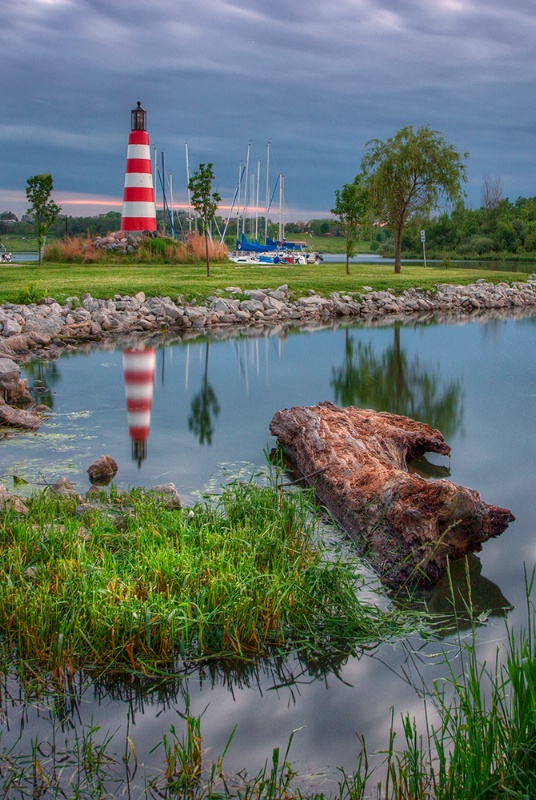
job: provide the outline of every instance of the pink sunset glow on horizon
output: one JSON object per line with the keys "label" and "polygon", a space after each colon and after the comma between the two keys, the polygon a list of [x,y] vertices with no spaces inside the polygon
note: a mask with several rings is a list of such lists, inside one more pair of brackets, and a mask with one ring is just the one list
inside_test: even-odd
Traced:
{"label": "pink sunset glow on horizon", "polygon": [[[52,194],[53,199],[62,209],[61,213],[73,216],[95,216],[113,211],[121,211],[123,201],[121,197],[86,195],[54,190]],[[19,219],[28,210],[28,203],[24,191],[6,190],[0,190],[0,212],[11,211],[16,214]],[[286,222],[293,221],[324,218],[328,218],[332,215],[326,210],[316,212],[308,211],[292,207],[286,207],[284,214]],[[229,203],[219,203],[218,208],[218,214],[224,217],[231,212],[237,214],[237,209]],[[173,209],[177,211],[184,211],[190,208],[186,202],[173,202]],[[253,217],[256,213],[261,217],[266,212],[264,207],[258,208],[249,208],[247,214]],[[272,219],[276,219],[279,211],[272,209],[269,215]],[[157,209],[161,207],[157,200]]]}

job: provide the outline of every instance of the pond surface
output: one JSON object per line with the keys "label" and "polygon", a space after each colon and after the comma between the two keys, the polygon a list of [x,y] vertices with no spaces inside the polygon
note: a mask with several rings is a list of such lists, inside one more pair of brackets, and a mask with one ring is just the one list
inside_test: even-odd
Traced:
{"label": "pond surface", "polygon": [[[121,488],[174,482],[186,506],[240,473],[247,475],[266,464],[265,454],[276,444],[268,431],[271,418],[278,409],[328,400],[409,415],[439,428],[452,448],[451,459],[430,455],[429,473],[446,472],[452,481],[478,490],[485,502],[509,508],[517,517],[503,535],[486,543],[481,553],[470,558],[472,603],[483,612],[478,641],[483,656],[493,662],[497,643],[506,640],[505,616],[511,626],[525,623],[524,567],[531,571],[536,561],[536,515],[534,503],[536,467],[536,313],[519,318],[465,318],[454,323],[352,325],[314,330],[258,332],[227,339],[209,338],[148,345],[155,372],[146,431],[136,431],[127,411],[124,352],[108,347],[67,354],[55,362],[28,364],[26,375],[53,412],[36,435],[21,434],[0,443],[0,475],[9,489],[15,475],[33,483],[50,482],[65,474],[83,494],[90,486],[86,468],[103,453],[113,456],[120,466],[114,483]],[[423,695],[434,680],[447,673],[437,643],[412,640],[376,648],[340,665],[337,673],[314,674],[296,661],[255,670],[245,667],[240,674],[195,676],[162,691],[140,692],[138,687],[80,686],[78,700],[68,711],[73,729],[96,721],[106,731],[127,731],[135,743],[139,760],[162,762],[149,751],[173,725],[181,731],[186,692],[190,697],[192,714],[203,714],[201,727],[210,758],[221,753],[234,726],[238,726],[226,762],[229,772],[246,767],[250,775],[262,768],[276,745],[284,751],[291,731],[301,729],[295,734],[290,757],[302,775],[318,774],[322,790],[336,789],[337,766],[350,772],[356,767],[360,736],[365,736],[370,752],[386,746],[393,706],[396,726],[405,711],[423,721]],[[46,735],[50,726],[47,713],[4,700],[2,729],[6,737]],[[434,609],[448,605],[447,590],[440,586],[427,598]],[[456,642],[445,639],[444,646],[457,660]]]}

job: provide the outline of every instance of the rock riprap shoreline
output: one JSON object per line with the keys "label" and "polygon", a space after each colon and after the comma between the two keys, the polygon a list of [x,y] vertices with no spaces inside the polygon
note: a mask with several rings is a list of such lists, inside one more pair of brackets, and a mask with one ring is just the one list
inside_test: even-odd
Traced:
{"label": "rock riprap shoreline", "polygon": [[0,354],[20,362],[32,357],[54,358],[61,350],[79,346],[82,342],[115,339],[127,336],[162,335],[173,332],[183,336],[196,336],[209,331],[324,324],[361,319],[371,324],[375,321],[432,317],[455,318],[517,310],[524,314],[536,308],[536,274],[526,281],[494,284],[482,279],[468,286],[440,284],[434,290],[408,289],[399,294],[389,291],[374,291],[367,286],[351,294],[332,293],[325,298],[310,290],[307,295],[292,300],[286,284],[274,289],[241,290],[237,287],[227,287],[223,292],[208,297],[203,305],[187,302],[181,297],[147,297],[142,291],[133,296],[116,296],[112,299],[97,299],[88,294],[69,298],[62,305],[53,298],[46,298],[35,304],[24,305],[7,303],[0,307]]}
{"label": "rock riprap shoreline", "polygon": [[536,311],[536,274],[526,281],[496,284],[482,279],[470,285],[439,284],[434,290],[408,289],[398,294],[391,291],[373,291],[369,286],[350,294],[333,293],[324,298],[312,290],[304,296],[292,300],[287,284],[274,289],[241,290],[237,287],[228,287],[220,293],[207,297],[203,305],[169,297],[147,297],[143,291],[131,297],[117,295],[112,299],[96,299],[89,294],[69,298],[62,304],[50,297],[29,305],[7,303],[0,307],[0,426],[37,429],[46,408],[36,405],[27,389],[27,381],[21,377],[20,365],[33,358],[55,359],[65,350],[73,350],[94,342],[127,343],[159,337],[193,338],[210,332],[214,335],[227,336],[241,330],[255,336],[267,332],[275,334],[291,327],[324,327],[359,320],[368,325],[389,323],[396,320],[414,321],[434,318],[450,321],[477,317],[523,316]]}

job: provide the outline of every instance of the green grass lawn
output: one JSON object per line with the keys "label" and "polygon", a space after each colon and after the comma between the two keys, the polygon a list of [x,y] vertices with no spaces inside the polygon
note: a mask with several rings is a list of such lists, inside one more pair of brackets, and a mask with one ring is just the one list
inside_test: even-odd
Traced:
{"label": "green grass lawn", "polygon": [[491,271],[486,269],[448,268],[441,266],[403,265],[401,274],[395,275],[393,265],[360,263],[351,265],[350,275],[345,275],[345,265],[341,263],[322,263],[318,265],[275,266],[265,267],[238,265],[231,262],[211,264],[211,277],[207,278],[205,265],[114,263],[101,264],[45,263],[40,267],[34,262],[5,264],[0,270],[0,302],[27,302],[49,295],[61,302],[67,297],[73,295],[81,296],[88,291],[93,297],[112,298],[115,294],[133,295],[140,291],[152,296],[169,296],[174,300],[181,294],[187,301],[195,297],[198,302],[217,291],[233,286],[243,289],[276,288],[286,283],[293,297],[302,296],[312,289],[325,297],[335,290],[342,294],[362,291],[365,286],[378,290],[391,289],[396,293],[413,286],[431,289],[441,283],[469,284],[481,278],[491,281],[523,281],[534,271],[531,265],[526,266],[526,272]]}
{"label": "green grass lawn", "polygon": [[38,252],[38,247],[37,239],[35,236],[21,237],[10,234],[0,235],[0,241],[2,241],[8,252]]}

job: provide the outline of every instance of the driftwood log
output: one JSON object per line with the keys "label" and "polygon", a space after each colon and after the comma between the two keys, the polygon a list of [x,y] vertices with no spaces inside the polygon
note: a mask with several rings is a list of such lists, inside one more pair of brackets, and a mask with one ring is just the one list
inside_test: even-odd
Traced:
{"label": "driftwood log", "polygon": [[477,491],[459,486],[445,479],[429,480],[408,471],[407,461],[431,452],[450,455],[450,448],[439,431],[407,417],[352,407],[341,409],[328,401],[311,407],[295,407],[279,411],[273,417],[270,427],[290,463],[304,478],[343,529],[349,533],[384,582],[395,589],[405,585],[428,586],[437,582],[449,561],[480,550],[483,542],[502,533],[515,516],[508,510],[483,503]]}

